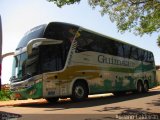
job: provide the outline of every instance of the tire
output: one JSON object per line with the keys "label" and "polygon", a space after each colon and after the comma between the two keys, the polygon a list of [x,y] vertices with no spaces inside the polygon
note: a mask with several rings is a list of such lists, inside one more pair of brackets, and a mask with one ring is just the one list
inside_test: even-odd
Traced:
{"label": "tire", "polygon": [[76,82],[73,86],[71,100],[77,102],[84,101],[87,97],[88,99],[88,88],[86,84],[82,82]]}
{"label": "tire", "polygon": [[57,97],[52,97],[50,98],[44,98],[46,99],[48,103],[55,103],[60,99]]}
{"label": "tire", "polygon": [[138,93],[142,93],[143,91],[143,85],[141,81],[138,81],[137,85],[137,89],[136,92]]}
{"label": "tire", "polygon": [[149,91],[149,86],[147,81],[144,82],[143,92],[146,93]]}

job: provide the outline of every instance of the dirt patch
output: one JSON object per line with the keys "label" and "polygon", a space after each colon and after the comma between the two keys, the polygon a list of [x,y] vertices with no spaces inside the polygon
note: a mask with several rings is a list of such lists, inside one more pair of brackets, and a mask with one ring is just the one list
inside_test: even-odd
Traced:
{"label": "dirt patch", "polygon": [[38,99],[36,100],[30,99],[26,100],[16,100],[4,101],[0,101],[0,107],[5,106],[14,106],[24,104],[33,103],[37,104],[36,103],[38,104],[40,103],[44,103],[48,102],[44,99]]}
{"label": "dirt patch", "polygon": [[151,89],[152,90],[156,90],[160,89],[160,86],[158,86]]}

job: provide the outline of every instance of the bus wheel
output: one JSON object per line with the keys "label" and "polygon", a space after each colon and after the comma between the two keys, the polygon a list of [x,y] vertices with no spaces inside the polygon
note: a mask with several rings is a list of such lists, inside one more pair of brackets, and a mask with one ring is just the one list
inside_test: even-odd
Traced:
{"label": "bus wheel", "polygon": [[50,98],[44,98],[46,99],[48,103],[55,103],[60,99],[57,97],[52,97]]}
{"label": "bus wheel", "polygon": [[85,100],[88,96],[88,89],[86,84],[82,82],[76,82],[73,87],[72,93],[71,100],[77,102]]}
{"label": "bus wheel", "polygon": [[144,85],[143,91],[144,93],[148,92],[149,88],[148,82],[146,81],[145,80]]}
{"label": "bus wheel", "polygon": [[141,81],[138,81],[137,86],[137,93],[142,93],[143,91],[143,85]]}

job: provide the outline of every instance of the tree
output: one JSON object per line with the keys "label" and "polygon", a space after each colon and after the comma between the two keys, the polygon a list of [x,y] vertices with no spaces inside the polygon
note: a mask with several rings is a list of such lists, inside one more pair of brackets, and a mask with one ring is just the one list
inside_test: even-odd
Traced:
{"label": "tree", "polygon": [[[145,34],[151,34],[155,32],[160,32],[160,0],[87,0],[89,1],[89,5],[93,8],[96,8],[98,5],[101,9],[101,11],[100,11],[102,16],[106,14],[108,14],[110,18],[111,21],[116,23],[118,30],[123,33],[123,32],[127,31],[127,30],[131,32],[132,30],[135,35],[139,35],[141,36]],[[54,2],[57,6],[61,7],[65,5],[68,5],[80,2],[80,0],[47,0],[50,2]],[[158,45],[160,48],[160,34],[157,40]]]}
{"label": "tree", "polygon": [[46,0],[49,2],[53,2],[59,7],[63,7],[61,6],[73,4],[81,1],[79,0]]}

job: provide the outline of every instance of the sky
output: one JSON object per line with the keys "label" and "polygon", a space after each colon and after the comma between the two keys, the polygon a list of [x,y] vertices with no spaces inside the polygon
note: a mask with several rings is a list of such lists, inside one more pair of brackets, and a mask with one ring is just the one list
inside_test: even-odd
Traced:
{"label": "sky", "polygon": [[[119,33],[115,23],[112,23],[107,15],[103,16],[102,17],[99,11],[99,8],[95,9],[92,9],[89,5],[87,1],[88,0],[81,0],[81,2],[73,5],[67,5],[61,8],[58,8],[54,3],[46,1],[47,0],[0,0],[0,13],[2,21],[3,39],[3,48],[2,53],[4,54],[10,52],[14,52],[20,40],[26,32],[32,28],[41,24],[46,24],[53,21],[65,22],[75,24],[94,31],[103,34],[132,44],[145,49],[152,51],[155,57],[155,59],[156,65],[160,65],[160,49],[157,45],[157,41],[158,33],[153,33],[152,35],[136,36],[131,32]],[[12,70],[12,64],[13,56],[11,56],[3,59],[2,64],[2,84],[10,83],[9,82],[9,80],[11,76]]]}

